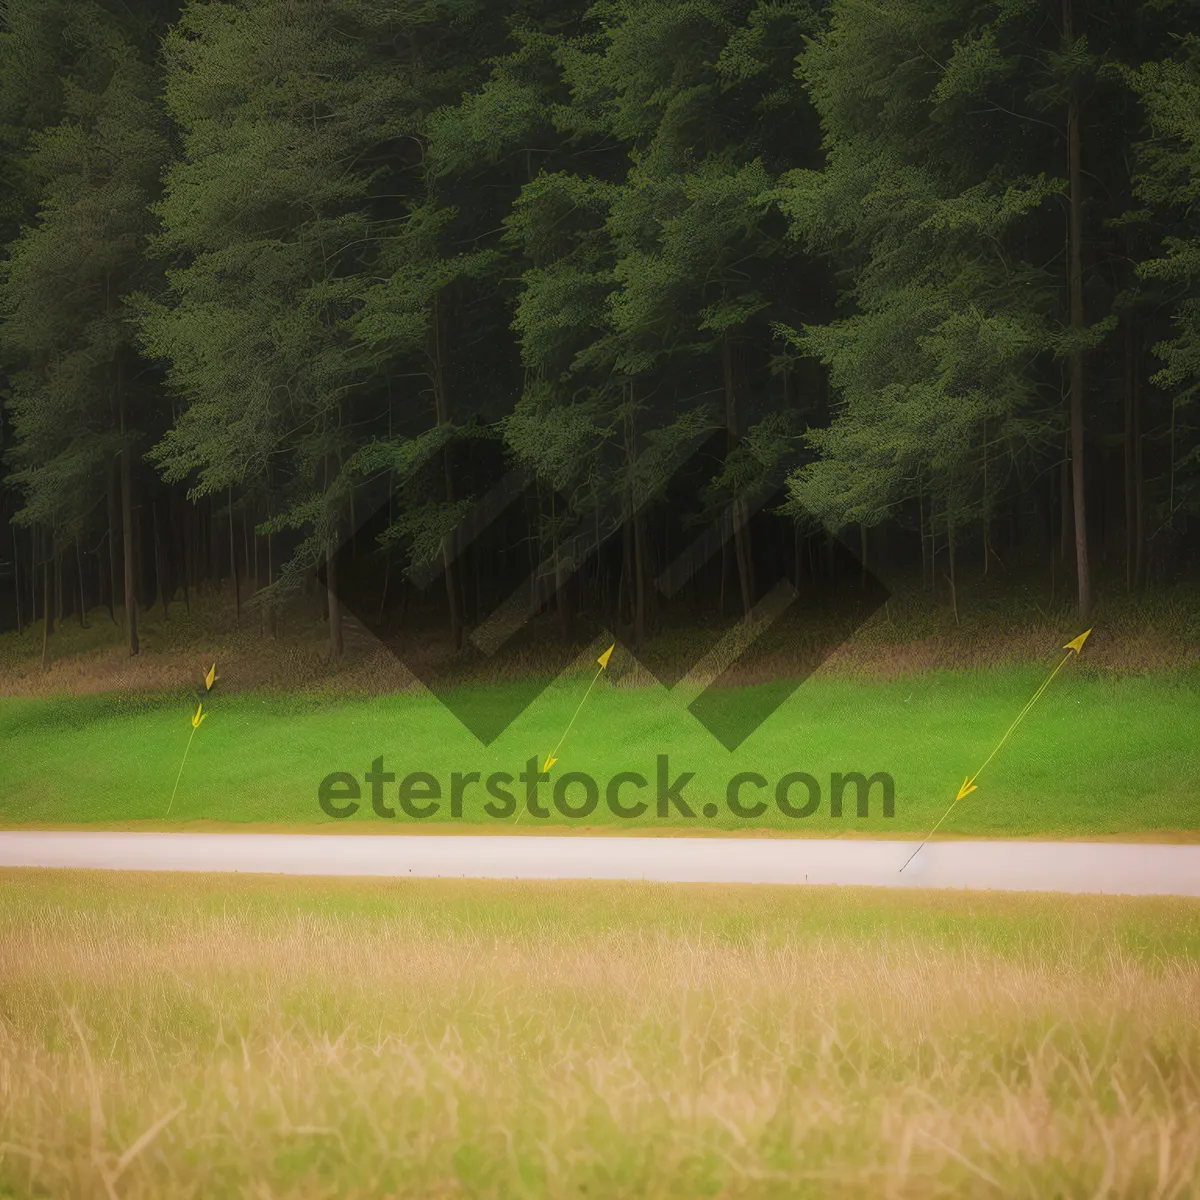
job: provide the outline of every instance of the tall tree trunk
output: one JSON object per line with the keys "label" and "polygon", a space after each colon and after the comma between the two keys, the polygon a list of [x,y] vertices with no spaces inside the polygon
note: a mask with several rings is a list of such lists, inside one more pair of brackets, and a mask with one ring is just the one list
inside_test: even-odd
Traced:
{"label": "tall tree trunk", "polygon": [[252,576],[252,550],[245,500],[241,517],[243,549],[243,561],[246,571],[247,580],[251,585],[251,596],[257,588],[256,570]]}
{"label": "tall tree trunk", "polygon": [[726,604],[726,586],[730,571],[730,562],[731,556],[728,537],[723,537],[721,546],[719,596],[718,601],[718,610],[720,617],[724,619]]}
{"label": "tall tree trunk", "polygon": [[926,527],[924,511],[924,499],[923,488],[918,490],[918,530],[920,541],[922,572],[922,590],[928,590],[932,575],[928,562],[928,551]]}
{"label": "tall tree trunk", "polygon": [[47,534],[45,538],[46,546],[43,561],[43,640],[41,665],[44,672],[47,668],[48,639],[53,630],[54,620],[51,605],[50,570],[53,557],[53,540],[52,535]]}
{"label": "tall tree trunk", "polygon": [[[556,592],[556,612],[559,636],[565,641],[570,639],[572,627],[572,607],[570,591],[570,579],[563,568],[562,561],[556,548],[555,588]],[[476,578],[478,587],[478,575]]]}
{"label": "tall tree trunk", "polygon": [[[273,559],[273,534],[269,531],[266,537],[267,561],[267,581],[269,586],[274,582]],[[277,637],[277,618],[275,601],[273,598],[269,606],[268,619],[268,629],[272,638]],[[271,506],[270,499],[268,499],[268,521],[271,517]]]}
{"label": "tall tree trunk", "polygon": [[1124,406],[1124,443],[1123,447],[1126,590],[1131,593],[1136,584],[1135,565],[1137,558],[1138,522],[1138,504],[1136,466],[1136,446],[1139,440],[1136,398],[1136,370],[1134,346],[1134,333],[1131,320],[1127,319],[1124,340],[1125,371]]}
{"label": "tall tree trunk", "polygon": [[[753,604],[753,579],[747,507],[742,496],[735,496],[732,507],[734,549],[743,611],[743,621],[749,623]],[[731,453],[736,446],[739,436],[738,374],[737,365],[738,350],[727,330],[723,342],[723,364],[727,453]]]}
{"label": "tall tree trunk", "polygon": [[20,563],[20,550],[17,529],[13,524],[12,531],[14,554],[14,584],[16,611],[17,629],[18,637],[23,632]]}
{"label": "tall tree trunk", "polygon": [[81,628],[88,628],[86,617],[87,610],[84,586],[84,576],[83,561],[79,544],[78,534],[74,539],[78,586],[79,614],[79,623]]}
{"label": "tall tree trunk", "polygon": [[124,575],[123,582],[123,594],[127,643],[130,656],[135,656],[139,653],[138,612],[136,589],[132,486],[132,450],[128,446],[121,453],[121,489],[123,560]]}
{"label": "tall tree trunk", "polygon": [[155,561],[155,587],[162,605],[164,621],[169,620],[169,589],[167,581],[157,514],[157,501],[152,502],[152,512],[153,534]]}
{"label": "tall tree trunk", "polygon": [[331,538],[326,547],[326,592],[329,620],[331,660],[336,661],[342,657],[344,646],[340,602],[336,588],[337,583],[336,570],[336,538]]}
{"label": "tall tree trunk", "polygon": [[[377,624],[383,630],[390,583],[393,548],[389,544],[385,557],[385,570]],[[388,513],[387,520],[389,528],[394,524],[395,469],[388,473]],[[388,437],[390,441],[393,436],[393,408],[391,396],[391,383],[388,379]]]}
{"label": "tall tree trunk", "polygon": [[[559,636],[565,641],[569,640],[571,629],[571,612],[570,597],[568,593],[568,582],[562,560],[555,493],[551,491],[551,519],[554,572],[555,608],[559,630]],[[478,585],[478,573],[476,579]]]}
{"label": "tall tree trunk", "polygon": [[[632,524],[632,569],[631,576],[633,620],[635,649],[640,649],[644,643],[647,623],[646,584],[646,538],[643,506],[639,505],[633,482],[633,474],[631,469],[628,493],[630,520],[627,524]],[[634,397],[632,381],[625,385],[626,402],[624,428],[626,464],[631,468],[635,460],[637,432],[634,414]]]}
{"label": "tall tree trunk", "polygon": [[956,573],[956,562],[954,524],[948,504],[947,507],[947,544],[949,571],[948,580],[950,587],[952,606],[956,625],[960,624],[957,600]]}
{"label": "tall tree trunk", "polygon": [[[112,619],[112,598],[110,592],[110,580],[102,558],[103,551],[99,543],[95,551],[96,559],[97,583],[97,596],[98,604],[108,608]],[[111,534],[107,529],[101,540],[106,541],[110,538]]]}
{"label": "tall tree trunk", "polygon": [[114,462],[109,464],[108,473],[108,613],[116,625],[116,520],[118,520],[118,505],[116,505],[116,482],[120,477],[120,465]]}
{"label": "tall tree trunk", "polygon": [[232,488],[230,487],[228,495],[229,504],[228,513],[228,524],[231,572],[235,594],[235,617],[236,625],[240,630],[240,579],[236,555],[236,540],[234,530],[233,511]]}
{"label": "tall tree trunk", "polygon": [[213,509],[213,499],[210,493],[207,499],[207,509],[204,522],[203,529],[207,547],[208,571],[208,578],[214,581],[219,591],[222,584],[222,579],[220,574],[221,562],[219,551],[219,537],[216,518]]}
{"label": "tall tree trunk", "polygon": [[377,619],[377,625],[383,630],[390,582],[391,548],[389,547],[385,556],[385,569],[379,609]]}
{"label": "tall tree trunk", "polygon": [[[442,297],[438,294],[434,296],[430,334],[430,355],[432,370],[436,420],[438,425],[448,424],[451,419],[449,398],[446,385],[442,319]],[[450,620],[451,642],[455,650],[461,649],[463,643],[461,583],[457,533],[453,530],[443,538],[442,550],[445,581]],[[442,460],[446,501],[453,505],[455,493],[449,447],[443,447]]]}
{"label": "tall tree trunk", "polygon": [[989,560],[992,554],[990,531],[989,455],[987,422],[985,418],[983,432],[983,466],[982,489],[982,525],[983,547],[984,577],[989,574]]}
{"label": "tall tree trunk", "polygon": [[645,641],[647,627],[646,612],[646,541],[644,515],[640,509],[635,513],[633,521],[634,531],[635,602],[634,615],[635,647],[640,649]]}
{"label": "tall tree trunk", "polygon": [[[1091,617],[1092,595],[1088,548],[1085,494],[1084,406],[1084,366],[1082,349],[1074,348],[1070,356],[1070,404],[1071,472],[1079,617],[1085,621]],[[1082,276],[1082,250],[1081,107],[1078,97],[1073,90],[1068,106],[1067,123],[1069,207],[1068,266],[1070,305],[1070,326],[1074,334],[1081,334],[1084,327]],[[1073,41],[1072,0],[1063,0],[1064,41],[1069,45]]]}
{"label": "tall tree trunk", "polygon": [[540,610],[542,595],[542,588],[540,575],[541,533],[541,481],[535,476],[534,485],[525,501],[526,520],[530,529],[537,531],[536,537],[532,536],[525,540],[529,580],[528,615],[530,619],[536,617]]}
{"label": "tall tree trunk", "polygon": [[1074,516],[1071,495],[1070,438],[1069,430],[1064,444],[1063,455],[1058,471],[1059,483],[1060,556],[1065,566],[1069,558],[1074,541]]}
{"label": "tall tree trunk", "polygon": [[186,612],[190,613],[190,591],[194,567],[195,523],[194,516],[194,505],[189,505],[185,497],[180,496],[177,502],[179,522],[183,535],[183,542],[181,556],[181,571],[180,576]]}
{"label": "tall tree trunk", "polygon": [[62,582],[63,578],[62,559],[62,552],[56,545],[54,564],[54,573],[55,585],[54,589],[55,605],[55,614],[57,622],[61,625],[64,615],[64,602]]}
{"label": "tall tree trunk", "polygon": [[619,624],[628,616],[631,625],[634,619],[635,603],[633,589],[633,545],[632,520],[622,523],[622,543],[621,568],[618,579],[616,598],[617,611],[616,618]]}
{"label": "tall tree trunk", "polygon": [[[136,589],[132,483],[132,447],[126,442],[122,449],[120,457],[120,479],[124,580],[123,592],[127,645],[130,656],[136,656],[139,652],[138,619]],[[118,358],[117,373],[118,406],[120,419],[120,431],[123,437],[127,436],[125,399],[124,395],[122,365]]]}
{"label": "tall tree trunk", "polygon": [[[340,515],[335,511],[333,524],[326,547],[326,588],[323,595],[323,604],[330,634],[331,662],[341,658],[344,650],[342,610],[337,589],[337,568],[336,557],[339,549]],[[324,459],[325,490],[328,495],[331,479],[336,478],[336,471],[340,469],[340,461],[334,462],[334,457],[331,453]]]}
{"label": "tall tree trunk", "polygon": [[1167,527],[1168,535],[1173,525],[1175,509],[1174,501],[1176,470],[1176,447],[1178,403],[1176,398],[1172,397],[1169,441],[1168,472],[1167,521]]}
{"label": "tall tree trunk", "polygon": [[1147,553],[1144,460],[1143,455],[1144,445],[1141,426],[1140,397],[1136,376],[1134,386],[1134,414],[1136,425],[1136,436],[1134,448],[1134,479],[1136,531],[1135,536],[1134,586],[1141,586],[1146,579]]}

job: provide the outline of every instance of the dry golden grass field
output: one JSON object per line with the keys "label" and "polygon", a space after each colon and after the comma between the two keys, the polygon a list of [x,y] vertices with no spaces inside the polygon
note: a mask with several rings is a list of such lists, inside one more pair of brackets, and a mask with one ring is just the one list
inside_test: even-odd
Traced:
{"label": "dry golden grass field", "polygon": [[760,1197],[1184,1197],[1200,1194],[1200,904],[1187,901],[750,887],[313,880],[12,871],[0,873],[0,1195],[116,1197]]}

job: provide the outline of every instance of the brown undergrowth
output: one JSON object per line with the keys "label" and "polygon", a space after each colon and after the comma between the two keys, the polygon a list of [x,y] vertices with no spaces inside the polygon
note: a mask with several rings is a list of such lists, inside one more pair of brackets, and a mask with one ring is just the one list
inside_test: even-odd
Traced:
{"label": "brown undergrowth", "polygon": [[[177,603],[166,620],[160,608],[142,616],[141,653],[130,658],[119,627],[104,609],[91,613],[87,629],[69,621],[61,624],[49,642],[44,666],[39,627],[0,636],[0,696],[84,695],[105,692],[160,692],[191,688],[212,660],[218,660],[225,691],[312,689],[350,695],[375,695],[419,688],[414,674],[364,625],[350,616],[345,622],[345,651],[341,660],[331,661],[327,629],[315,599],[298,597],[281,612],[276,636],[269,635],[261,612],[244,606],[239,625],[230,594],[211,592],[194,597],[190,612]],[[806,644],[745,659],[736,683],[746,685],[792,676],[818,659],[820,673],[885,679],[944,670],[972,671],[1013,664],[1049,661],[1080,624],[1067,606],[1048,612],[1031,600],[980,605],[955,619],[920,593],[899,595],[843,641],[816,622],[806,634]],[[1144,601],[1121,597],[1098,610],[1085,658],[1089,670],[1142,674],[1200,666],[1200,599],[1185,588]],[[471,663],[470,682],[502,682],[517,677],[556,673],[560,660],[548,649],[555,633],[548,625],[545,651],[537,649],[492,665]],[[616,655],[610,677],[615,686],[646,687],[655,679],[630,653]],[[419,640],[424,654],[454,664],[438,615],[429,614]],[[690,663],[708,643],[702,626],[674,630],[668,635],[671,647]],[[582,662],[590,647],[578,646]],[[626,629],[622,644],[634,644]]]}

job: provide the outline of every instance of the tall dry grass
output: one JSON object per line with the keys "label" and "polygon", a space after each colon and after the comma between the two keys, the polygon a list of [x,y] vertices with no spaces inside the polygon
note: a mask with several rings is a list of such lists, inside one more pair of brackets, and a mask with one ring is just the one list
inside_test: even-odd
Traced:
{"label": "tall dry grass", "polygon": [[[559,1196],[1182,1197],[1200,1194],[1200,978],[1194,909],[1137,909],[1142,930],[1182,912],[1187,936],[1173,927],[1149,950],[1115,934],[1126,908],[1064,897],[1065,920],[1003,898],[906,896],[900,915],[875,895],[833,890],[796,892],[610,886],[321,883],[318,903],[293,882],[75,878],[6,872],[0,908],[0,1195],[135,1197],[192,1196]],[[369,900],[342,904],[355,887]]]}

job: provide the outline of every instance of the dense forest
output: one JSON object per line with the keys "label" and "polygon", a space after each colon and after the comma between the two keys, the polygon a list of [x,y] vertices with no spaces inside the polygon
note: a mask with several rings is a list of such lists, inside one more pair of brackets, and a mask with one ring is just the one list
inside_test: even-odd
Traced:
{"label": "dense forest", "polygon": [[[189,602],[197,588],[221,583],[270,613],[296,588],[324,595],[333,654],[341,651],[340,556],[346,547],[383,570],[379,610],[423,611],[452,646],[487,613],[480,590],[510,551],[532,570],[531,603],[570,636],[574,613],[600,610],[639,641],[662,607],[653,583],[697,528],[727,531],[691,596],[743,616],[782,571],[801,589],[835,569],[822,547],[843,543],[874,570],[906,570],[940,596],[963,570],[1036,570],[1089,615],[1096,590],[1155,588],[1196,569],[1200,487],[1200,53],[1198,6],[1180,0],[330,0],[8,0],[0,5],[0,564],[0,618],[9,629],[78,618],[105,605],[138,653],[138,610]],[[473,504],[507,486],[520,500],[497,548],[462,533]]]}

